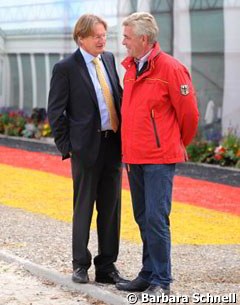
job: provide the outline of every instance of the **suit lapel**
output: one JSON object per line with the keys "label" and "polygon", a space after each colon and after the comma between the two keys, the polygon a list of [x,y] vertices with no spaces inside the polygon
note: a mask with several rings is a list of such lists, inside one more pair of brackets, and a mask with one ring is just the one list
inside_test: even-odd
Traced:
{"label": "suit lapel", "polygon": [[98,104],[97,97],[95,91],[95,89],[88,71],[88,69],[86,65],[85,61],[79,49],[75,52],[75,57],[77,61],[78,62],[80,63],[79,67],[79,71],[84,82],[85,82],[86,86],[87,90],[88,89],[91,96],[93,100],[93,101],[96,105],[98,108]]}

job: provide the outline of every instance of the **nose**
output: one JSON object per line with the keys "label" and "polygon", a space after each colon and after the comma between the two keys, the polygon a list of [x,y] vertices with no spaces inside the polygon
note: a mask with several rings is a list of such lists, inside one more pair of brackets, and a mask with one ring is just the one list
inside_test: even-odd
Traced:
{"label": "nose", "polygon": [[106,37],[102,36],[100,36],[100,38],[99,36],[97,40],[101,42],[102,42],[106,41]]}

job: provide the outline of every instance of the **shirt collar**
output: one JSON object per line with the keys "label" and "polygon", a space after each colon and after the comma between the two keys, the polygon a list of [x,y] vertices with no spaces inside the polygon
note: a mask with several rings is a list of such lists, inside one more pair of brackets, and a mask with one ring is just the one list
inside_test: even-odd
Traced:
{"label": "shirt collar", "polygon": [[144,64],[148,59],[148,58],[150,55],[153,49],[153,48],[148,51],[150,52],[147,52],[144,56],[139,59],[135,59],[135,63],[136,62]]}
{"label": "shirt collar", "polygon": [[[96,57],[87,52],[82,48],[80,46],[79,50],[80,48],[80,52],[81,52],[84,59],[86,63],[87,64],[88,64]],[[100,53],[97,57],[99,58],[100,61],[101,59]]]}

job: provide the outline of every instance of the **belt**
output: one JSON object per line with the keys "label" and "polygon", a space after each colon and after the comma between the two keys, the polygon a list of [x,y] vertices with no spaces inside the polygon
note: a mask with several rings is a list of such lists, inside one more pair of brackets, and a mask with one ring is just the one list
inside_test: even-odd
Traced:
{"label": "belt", "polygon": [[106,138],[108,138],[116,133],[113,132],[113,130],[104,130],[106,131],[101,131],[101,137]]}

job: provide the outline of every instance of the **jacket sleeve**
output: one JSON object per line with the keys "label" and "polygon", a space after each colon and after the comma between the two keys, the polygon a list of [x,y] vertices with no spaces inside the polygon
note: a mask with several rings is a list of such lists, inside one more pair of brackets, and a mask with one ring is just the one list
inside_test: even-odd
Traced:
{"label": "jacket sleeve", "polygon": [[197,101],[195,91],[191,79],[189,72],[185,66],[180,66],[174,69],[173,69],[169,88],[170,98],[173,106],[176,112],[178,122],[183,143],[185,147],[189,144],[195,135],[197,131],[198,126],[199,114],[197,106]]}
{"label": "jacket sleeve", "polygon": [[67,73],[60,64],[56,64],[53,69],[52,77],[51,79],[49,95],[48,104],[48,117],[56,145],[58,149],[62,154],[64,159],[68,157],[68,154],[71,150],[71,145],[69,135],[69,127],[68,120],[66,116],[66,110],[68,102],[69,96],[69,89]]}

